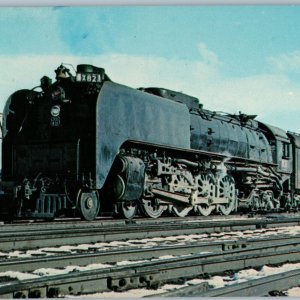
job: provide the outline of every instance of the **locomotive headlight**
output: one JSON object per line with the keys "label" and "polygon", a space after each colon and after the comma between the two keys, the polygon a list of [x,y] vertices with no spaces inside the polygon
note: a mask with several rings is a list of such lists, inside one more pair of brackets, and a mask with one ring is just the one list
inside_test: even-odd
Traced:
{"label": "locomotive headlight", "polygon": [[50,112],[53,117],[55,117],[59,116],[60,112],[60,105],[56,105],[52,106],[52,107]]}

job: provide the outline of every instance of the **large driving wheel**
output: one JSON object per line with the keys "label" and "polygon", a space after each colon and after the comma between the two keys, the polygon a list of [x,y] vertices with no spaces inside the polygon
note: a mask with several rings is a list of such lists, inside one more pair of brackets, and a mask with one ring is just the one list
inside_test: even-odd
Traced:
{"label": "large driving wheel", "polygon": [[[196,184],[197,188],[197,196],[202,197],[208,197],[206,198],[214,197],[214,193],[215,185],[213,176],[210,174],[199,174],[195,179]],[[199,204],[195,206],[195,212],[199,215],[206,216],[210,215],[213,210],[215,209],[215,205],[206,204],[202,203],[204,204]]]}
{"label": "large driving wheel", "polygon": [[100,208],[100,204],[99,195],[97,191],[86,192],[82,192],[80,191],[79,193],[77,206],[80,215],[83,220],[91,221],[95,219],[97,216],[99,212]]}
{"label": "large driving wheel", "polygon": [[142,199],[140,205],[140,209],[143,215],[147,217],[153,218],[157,218],[160,217],[166,208],[166,207],[161,205],[154,200],[150,199]]}
{"label": "large driving wheel", "polygon": [[219,197],[222,198],[226,198],[229,202],[226,204],[219,205],[219,209],[222,214],[224,215],[228,215],[234,210],[235,206],[235,184],[234,180],[231,176],[227,175],[224,175],[219,181]]}

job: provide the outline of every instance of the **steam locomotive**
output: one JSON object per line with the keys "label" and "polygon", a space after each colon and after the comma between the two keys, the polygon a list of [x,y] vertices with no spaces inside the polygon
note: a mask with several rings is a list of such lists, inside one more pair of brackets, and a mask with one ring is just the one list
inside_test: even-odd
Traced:
{"label": "steam locomotive", "polygon": [[238,210],[255,211],[298,210],[300,201],[300,135],[254,120],[256,115],[218,113],[204,109],[197,98],[178,92],[162,88],[146,88],[134,89],[111,81],[102,68],[84,64],[78,65],[75,75],[64,64],[55,69],[56,79],[55,83],[47,76],[42,77],[38,88],[18,90],[10,96],[4,108],[2,130],[2,176],[0,202],[2,218],[53,218],[57,216],[80,216],[86,220],[92,220],[102,213],[110,212],[131,219],[138,212],[153,219],[168,213],[182,217],[192,213],[205,216],[215,213],[227,215]]}

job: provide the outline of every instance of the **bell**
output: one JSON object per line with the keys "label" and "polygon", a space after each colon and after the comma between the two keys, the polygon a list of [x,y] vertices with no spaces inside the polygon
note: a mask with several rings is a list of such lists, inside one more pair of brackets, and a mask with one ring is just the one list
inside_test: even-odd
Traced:
{"label": "bell", "polygon": [[61,78],[66,79],[64,78],[68,78],[67,72],[68,70],[62,65],[60,65],[55,71],[56,75],[56,79]]}

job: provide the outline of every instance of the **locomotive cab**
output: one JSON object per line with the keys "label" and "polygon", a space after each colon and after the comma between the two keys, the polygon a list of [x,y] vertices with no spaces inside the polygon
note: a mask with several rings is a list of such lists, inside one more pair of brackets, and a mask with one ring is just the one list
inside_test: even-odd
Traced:
{"label": "locomotive cab", "polygon": [[276,171],[285,174],[289,177],[292,172],[292,147],[290,139],[285,131],[277,127],[273,126],[263,123],[259,122],[259,126],[263,131],[269,142],[271,149],[273,161],[277,166]]}
{"label": "locomotive cab", "polygon": [[289,207],[297,207],[297,206],[300,201],[300,195],[299,197],[300,191],[300,135],[296,133],[292,132],[287,132],[287,134],[291,141],[291,146],[292,150],[290,154],[291,160],[293,163],[293,171],[291,179],[291,185],[292,197],[288,199],[290,203],[288,203]]}

